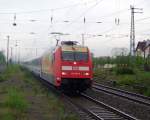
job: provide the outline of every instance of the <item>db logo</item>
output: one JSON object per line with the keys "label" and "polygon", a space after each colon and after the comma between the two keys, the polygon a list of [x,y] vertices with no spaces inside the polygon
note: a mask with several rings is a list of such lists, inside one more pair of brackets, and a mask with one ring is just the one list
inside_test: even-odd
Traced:
{"label": "db logo", "polygon": [[77,66],[73,66],[73,70],[78,70],[79,68]]}

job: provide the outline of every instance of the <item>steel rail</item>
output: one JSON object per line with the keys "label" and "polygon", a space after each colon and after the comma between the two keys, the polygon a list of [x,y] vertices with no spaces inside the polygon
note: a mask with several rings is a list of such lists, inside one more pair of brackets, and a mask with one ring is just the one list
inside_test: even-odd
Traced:
{"label": "steel rail", "polygon": [[81,95],[87,99],[96,103],[97,104],[98,104],[111,111],[114,113],[115,113],[121,116],[126,119],[131,120],[140,120],[138,119],[123,112],[117,109],[106,104],[91,97],[83,93]]}
{"label": "steel rail", "polygon": [[62,97],[63,95],[63,98],[67,99],[71,104],[78,108],[82,111],[86,113],[84,114],[88,114],[86,115],[90,117],[90,119],[89,120],[91,120],[91,118],[93,118],[96,120],[104,120],[104,119],[98,116],[90,110],[86,109],[80,105],[75,103],[76,102],[73,102],[71,98],[68,96],[55,89],[54,86],[53,86],[45,80],[42,78],[38,76],[33,73],[35,76],[36,77],[38,77],[40,82],[45,86],[49,88],[47,89],[50,89],[57,94],[59,94],[60,96],[60,93]]}
{"label": "steel rail", "polygon": [[[94,119],[95,120],[106,120],[100,116],[92,111],[92,109],[88,109],[84,107],[83,106],[76,103],[72,100],[72,98],[64,94],[57,90],[49,83],[45,80],[41,78],[40,77],[40,82],[45,86],[47,87],[54,92],[60,95],[61,93],[61,97],[63,94],[63,98],[64,98],[69,101],[69,102],[80,110],[84,112],[85,113],[85,117],[88,117],[88,120]],[[125,115],[123,116],[121,113],[120,111],[120,113],[113,110],[116,108],[112,109],[110,109],[110,108],[113,108],[111,107],[110,106],[109,109],[110,111],[116,114],[120,114],[119,115],[124,117],[126,119],[133,120],[139,120],[137,119],[133,119],[133,117],[129,117],[129,115]],[[105,105],[104,107],[104,104],[100,104],[99,100],[98,102],[94,102],[97,100],[93,100],[94,103],[97,103],[105,108],[107,106],[107,110],[108,109],[108,105]],[[39,78],[36,74],[35,76]],[[89,98],[87,99],[91,101]],[[80,95],[83,96],[83,94]],[[104,117],[107,118],[107,116]]]}
{"label": "steel rail", "polygon": [[88,114],[90,114],[91,117],[97,120],[105,120],[90,110],[85,108],[78,104],[74,102],[73,101],[71,98],[65,95],[65,98],[74,105],[78,107],[80,109]]}
{"label": "steel rail", "polygon": [[116,88],[115,88],[108,86],[103,85],[96,82],[94,82],[94,85],[96,85],[100,86],[114,90],[118,91],[132,95],[143,98],[144,99],[150,100],[150,97],[149,97],[139,94],[127,91]]}
{"label": "steel rail", "polygon": [[102,85],[95,83],[94,83],[92,88],[96,89],[96,90],[105,92],[111,94],[121,97],[122,97],[135,102],[146,105],[146,106],[150,106],[150,100],[149,102],[150,98],[148,97],[133,93],[118,89],[109,87],[107,86]]}
{"label": "steel rail", "polygon": [[[81,96],[83,96],[87,99],[94,102],[95,103],[96,103],[102,106],[108,110],[112,111],[111,112],[116,114],[116,118],[117,116],[118,115],[124,117],[125,119],[134,120],[139,120],[135,118],[116,109],[103,103],[99,101],[95,100],[92,98],[84,94],[81,94]],[[105,118],[103,118],[104,116],[102,117],[94,112],[93,113],[92,109],[88,109],[84,107],[83,106],[78,104],[74,102],[73,102],[72,98],[69,97],[63,94],[64,98],[66,99],[77,107],[88,115],[93,119],[94,118],[96,120],[105,120]],[[50,89],[52,89],[53,92],[54,90],[57,94],[61,95],[59,94],[63,95],[62,94],[59,90],[59,93],[58,90],[54,89],[54,87],[52,87],[52,85],[45,80],[38,76],[39,75],[34,74],[36,78],[37,77],[40,78],[40,81],[42,84]],[[106,119],[107,118],[111,116],[107,116],[105,114]],[[113,119],[115,119],[114,117]],[[116,119],[118,119],[117,117]],[[122,119],[121,117],[120,119]]]}

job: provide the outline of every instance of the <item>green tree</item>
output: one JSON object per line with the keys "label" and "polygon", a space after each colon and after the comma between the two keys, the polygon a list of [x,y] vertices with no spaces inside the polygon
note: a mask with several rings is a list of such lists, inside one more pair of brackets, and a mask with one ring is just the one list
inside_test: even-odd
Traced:
{"label": "green tree", "polygon": [[5,64],[6,62],[5,56],[4,55],[2,51],[0,51],[0,64]]}

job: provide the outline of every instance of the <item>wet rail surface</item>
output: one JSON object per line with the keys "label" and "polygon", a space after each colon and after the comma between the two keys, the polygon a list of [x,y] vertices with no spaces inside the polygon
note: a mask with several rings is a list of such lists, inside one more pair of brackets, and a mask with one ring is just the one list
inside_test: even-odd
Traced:
{"label": "wet rail surface", "polygon": [[123,97],[124,98],[132,101],[135,102],[148,106],[150,106],[150,97],[148,97],[138,94],[122,90],[110,87],[96,83],[94,83],[92,88],[97,91],[103,92],[115,95],[121,97]]}

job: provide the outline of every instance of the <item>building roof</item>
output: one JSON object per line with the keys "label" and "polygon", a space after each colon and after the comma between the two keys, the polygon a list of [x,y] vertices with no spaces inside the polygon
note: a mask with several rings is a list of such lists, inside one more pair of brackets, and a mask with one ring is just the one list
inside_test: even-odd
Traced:
{"label": "building roof", "polygon": [[150,47],[150,40],[148,39],[149,40],[145,40],[141,42],[142,41],[138,42],[136,50],[136,52],[139,48],[141,51],[145,51],[145,50],[149,45]]}

